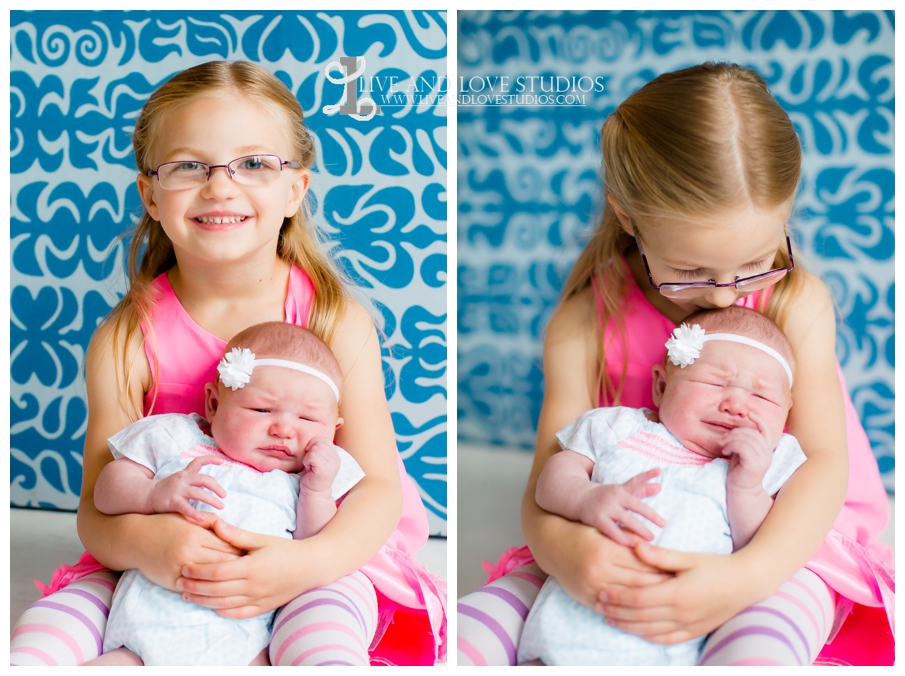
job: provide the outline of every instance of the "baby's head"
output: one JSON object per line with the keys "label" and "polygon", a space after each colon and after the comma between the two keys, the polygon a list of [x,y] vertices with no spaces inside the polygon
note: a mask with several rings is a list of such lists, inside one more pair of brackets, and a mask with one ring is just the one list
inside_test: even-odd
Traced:
{"label": "baby's head", "polygon": [[794,355],[788,339],[772,321],[756,311],[734,306],[717,310],[700,311],[689,316],[667,344],[669,351],[666,361],[653,367],[653,394],[661,422],[688,448],[711,457],[720,457],[725,435],[737,427],[758,428],[755,419],[762,419],[773,448],[779,442],[791,404],[791,381],[794,371]]}
{"label": "baby's head", "polygon": [[341,372],[337,360],[327,345],[307,329],[282,322],[270,322],[253,326],[237,334],[229,343],[218,368],[218,382],[206,384],[206,416],[211,425],[211,433],[224,455],[265,472],[277,469],[290,473],[301,471],[305,449],[313,438],[324,437],[332,441],[336,430],[343,422],[338,413]]}

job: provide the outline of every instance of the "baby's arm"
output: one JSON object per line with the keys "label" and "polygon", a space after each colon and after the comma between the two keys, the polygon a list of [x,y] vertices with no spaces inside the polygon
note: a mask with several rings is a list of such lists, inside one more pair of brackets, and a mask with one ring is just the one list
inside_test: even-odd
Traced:
{"label": "baby's arm", "polygon": [[102,470],[97,480],[94,496],[95,506],[100,512],[111,515],[134,513],[140,514],[179,513],[195,521],[203,520],[201,513],[190,505],[189,501],[194,499],[220,509],[224,506],[211,492],[222,498],[226,496],[224,489],[210,476],[199,473],[200,468],[207,464],[221,464],[222,460],[214,455],[194,459],[183,470],[157,481],[151,469],[127,458],[120,458],[109,463]]}
{"label": "baby's arm", "polygon": [[765,422],[758,415],[750,414],[758,429],[736,428],[727,435],[723,453],[729,460],[729,470],[727,480],[727,509],[734,550],[740,549],[748,543],[760,527],[773,505],[773,500],[763,487],[764,477],[771,463],[774,444],[770,443]]}
{"label": "baby's arm", "polygon": [[616,542],[630,547],[635,542],[619,527],[620,523],[627,529],[648,540],[652,540],[654,536],[644,525],[629,513],[635,511],[663,528],[665,521],[640,499],[659,493],[660,485],[646,482],[660,474],[660,469],[653,469],[633,477],[623,484],[601,484],[593,482],[589,479],[595,463],[589,458],[573,451],[563,450],[548,459],[538,480],[535,498],[538,505],[545,510],[573,521],[579,521],[596,528]]}
{"label": "baby's arm", "polygon": [[303,462],[303,470],[300,481],[299,500],[297,510],[296,528],[293,534],[293,539],[304,539],[319,533],[338,511],[332,496],[332,485],[340,467],[339,456],[334,446],[328,439],[321,437],[312,439],[305,451]]}

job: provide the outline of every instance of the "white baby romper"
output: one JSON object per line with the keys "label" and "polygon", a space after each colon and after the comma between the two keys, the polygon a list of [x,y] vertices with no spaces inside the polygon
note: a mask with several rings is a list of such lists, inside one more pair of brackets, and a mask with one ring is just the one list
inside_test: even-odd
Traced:
{"label": "white baby romper", "polygon": [[[681,551],[728,554],[733,550],[726,504],[726,483],[729,463],[723,458],[712,459],[687,448],[661,424],[649,421],[642,410],[623,407],[593,409],[556,434],[562,448],[582,454],[595,462],[591,481],[616,485],[650,469],[661,467],[662,472],[654,481],[662,484],[662,491],[644,501],[668,523],[663,529],[634,513],[654,535],[653,545]],[[696,665],[705,637],[670,646],[652,644],[637,636],[606,625],[604,618],[571,598],[551,575],[544,585],[528,617],[519,643],[518,662],[540,659],[550,665]],[[772,462],[763,480],[763,486],[769,495],[773,496],[806,458],[794,437],[784,434],[774,452]]]}
{"label": "white baby romper", "polygon": [[[115,591],[104,638],[104,652],[124,646],[139,656],[146,665],[246,665],[269,644],[273,612],[242,620],[222,618],[214,610],[183,601],[180,594],[157,586],[135,568],[124,572]],[[184,469],[196,456],[216,455],[225,461],[222,465],[205,465],[200,471],[213,477],[227,493],[222,511],[194,500],[191,505],[200,511],[213,512],[227,522],[248,531],[291,539],[294,530],[299,494],[299,475],[276,470],[265,473],[226,457],[200,426],[209,427],[199,415],[165,414],[150,416],[134,423],[109,439],[108,444],[115,458],[126,457],[154,471],[157,480]],[[338,448],[341,466],[331,489],[334,500],[342,496],[365,475],[356,461],[344,450]]]}

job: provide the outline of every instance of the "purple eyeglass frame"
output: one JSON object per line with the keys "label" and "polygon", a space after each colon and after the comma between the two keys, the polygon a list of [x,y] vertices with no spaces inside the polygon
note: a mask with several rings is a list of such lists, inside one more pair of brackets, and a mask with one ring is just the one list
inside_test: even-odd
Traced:
{"label": "purple eyeglass frame", "polygon": [[203,162],[195,160],[189,160],[173,161],[161,164],[154,170],[145,172],[145,175],[157,177],[160,184],[159,171],[161,167],[172,164],[180,164],[190,162],[208,167],[207,168],[207,176],[205,182],[209,181],[213,168],[227,168],[227,174],[231,180],[235,180],[233,177],[233,172],[229,169],[229,165],[240,160],[261,157],[272,157],[277,159],[280,163],[280,170],[287,165],[294,169],[302,168],[297,162],[291,161],[284,161],[279,156],[272,154],[258,154],[254,155],[244,156],[235,159],[224,165],[209,165]]}
{"label": "purple eyeglass frame", "polygon": [[735,281],[731,283],[718,284],[712,279],[705,282],[668,282],[658,285],[654,283],[649,265],[642,247],[638,230],[630,218],[634,238],[640,254],[651,286],[663,295],[668,298],[663,292],[662,287],[668,286],[686,288],[712,289],[719,288],[734,287],[738,292],[738,284],[754,280],[783,271],[788,273],[794,270],[794,260],[792,252],[790,238],[787,231],[785,235],[790,265],[785,267],[772,269],[759,274],[746,277],[735,277]]}

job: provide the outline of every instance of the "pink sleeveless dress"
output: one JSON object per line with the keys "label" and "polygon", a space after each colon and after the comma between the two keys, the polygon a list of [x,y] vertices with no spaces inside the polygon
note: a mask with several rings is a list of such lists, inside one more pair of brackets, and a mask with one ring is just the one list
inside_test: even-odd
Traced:
{"label": "pink sleeveless dress", "polygon": [[[396,530],[361,571],[374,583],[378,598],[378,628],[370,652],[373,664],[431,665],[446,658],[446,583],[428,572],[414,557],[426,542],[429,532],[425,509],[414,484],[397,453],[403,496],[402,516]],[[145,336],[145,350],[152,373],[152,386],[145,397],[145,413],[204,413],[204,385],[215,380],[216,368],[227,343],[198,326],[188,314],[176,296],[165,272],[152,282],[157,294],[152,312],[152,330],[143,324],[141,328]],[[306,326],[314,295],[314,288],[308,274],[293,265],[290,274],[284,310],[285,322]],[[77,565],[58,570],[45,595],[102,566],[86,553]]]}
{"label": "pink sleeveless dress", "polygon": [[[849,455],[849,477],[846,501],[823,545],[806,566],[837,592],[836,628],[843,627],[838,638],[833,637],[818,659],[826,663],[884,664],[873,660],[890,659],[894,632],[894,566],[892,550],[877,539],[889,520],[888,501],[870,445],[853,405],[840,368],[837,364],[844,397]],[[625,358],[625,375],[620,400],[620,405],[638,408],[645,407],[655,410],[652,392],[652,366],[663,361],[666,352],[665,343],[676,326],[650,303],[629,272],[627,292],[622,313],[628,345],[624,344],[612,317],[603,331],[604,350],[607,357],[607,374],[612,382],[620,382]],[[506,553],[498,566],[488,568],[492,579],[534,560],[524,548]],[[887,652],[865,654],[860,647],[865,644],[847,632],[858,629],[869,643],[888,639]],[[738,300],[736,304],[756,310],[767,304],[770,288]],[[842,622],[853,613],[859,622]],[[608,405],[601,394],[600,406]],[[853,649],[861,654],[853,655]]]}

